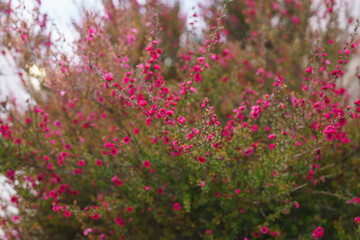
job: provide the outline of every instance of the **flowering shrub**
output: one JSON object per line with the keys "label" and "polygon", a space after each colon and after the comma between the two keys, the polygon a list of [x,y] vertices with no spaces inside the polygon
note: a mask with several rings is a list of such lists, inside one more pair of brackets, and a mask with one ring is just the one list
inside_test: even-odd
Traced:
{"label": "flowering shrub", "polygon": [[[316,7],[310,1],[278,0],[216,1],[208,6],[200,6],[200,12],[191,16],[188,29],[183,23],[178,4],[171,6],[155,1],[149,1],[143,5],[131,0],[118,4],[111,0],[103,0],[104,13],[85,13],[75,26],[80,38],[74,43],[74,56],[62,53],[60,40],[51,36],[59,34],[48,19],[39,9],[40,0],[31,12],[32,21],[22,18],[23,7],[1,2],[1,52],[16,61],[18,75],[30,96],[26,110],[19,109],[15,98],[1,102],[0,139],[1,171],[16,192],[8,204],[2,203],[5,214],[0,220],[5,239],[318,239],[356,239],[360,231],[359,222],[360,190],[358,180],[360,162],[359,151],[360,132],[359,124],[360,100],[352,101],[342,84],[345,66],[356,51],[358,23],[349,18],[345,28],[339,28],[336,1],[320,1]],[[195,25],[202,19],[208,27],[199,38]],[[326,23],[326,30],[309,23],[315,19]],[[35,78],[41,84],[37,90],[30,82]],[[8,211],[9,205],[18,208],[17,214]],[[37,74],[31,70],[34,66],[40,69]]]}

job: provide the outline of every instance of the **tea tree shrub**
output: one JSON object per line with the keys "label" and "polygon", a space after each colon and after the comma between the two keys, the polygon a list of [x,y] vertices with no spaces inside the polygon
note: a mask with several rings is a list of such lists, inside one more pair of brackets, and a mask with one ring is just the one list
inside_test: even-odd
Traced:
{"label": "tea tree shrub", "polygon": [[[0,6],[1,51],[4,57],[14,60],[19,78],[30,97],[25,108],[20,108],[15,97],[1,101],[0,140],[0,170],[15,191],[9,202],[1,202],[3,213],[0,218],[4,239],[358,239],[360,228],[360,189],[359,124],[360,100],[352,101],[342,85],[347,63],[357,51],[359,23],[347,15],[341,17],[338,1],[254,0],[218,1],[202,6],[186,20],[181,14],[181,4],[170,5],[159,1],[148,1],[141,5],[135,0],[118,1],[102,0],[103,12],[83,12],[79,21],[73,24],[78,37],[72,46],[72,55],[63,52],[63,37],[47,15],[40,11],[41,1],[35,1],[33,10],[4,0]],[[201,21],[205,25],[203,33],[196,27]],[[31,82],[36,79],[40,83],[38,89]],[[14,214],[9,207],[17,207]]]}

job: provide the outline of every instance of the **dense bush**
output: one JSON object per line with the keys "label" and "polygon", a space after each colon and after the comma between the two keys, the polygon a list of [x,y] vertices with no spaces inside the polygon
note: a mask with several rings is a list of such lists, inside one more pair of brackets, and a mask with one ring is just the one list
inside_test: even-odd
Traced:
{"label": "dense bush", "polygon": [[[79,36],[73,47],[73,55],[63,54],[61,34],[39,9],[40,0],[31,11],[2,1],[0,20],[2,54],[15,60],[19,77],[30,97],[24,110],[19,108],[15,98],[1,102],[0,139],[1,171],[16,192],[9,203],[1,203],[6,215],[0,218],[5,239],[314,239],[360,239],[360,185],[359,124],[360,100],[351,101],[342,84],[346,64],[356,51],[358,22],[338,16],[339,8],[334,0],[321,1],[273,0],[252,0],[220,1],[201,6],[198,13],[190,16],[190,24],[185,24],[178,4],[169,5],[153,0],[141,5],[134,0],[118,1],[102,0],[103,12],[84,12],[80,21],[74,24]],[[207,26],[202,34],[195,26],[202,21]],[[6,209],[14,205],[19,211],[15,215]],[[36,78],[40,83],[40,90],[32,85]]]}

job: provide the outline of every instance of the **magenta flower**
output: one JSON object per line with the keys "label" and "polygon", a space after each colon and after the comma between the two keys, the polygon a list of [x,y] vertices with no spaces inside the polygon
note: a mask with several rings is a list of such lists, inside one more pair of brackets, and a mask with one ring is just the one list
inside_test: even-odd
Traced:
{"label": "magenta flower", "polygon": [[97,220],[99,219],[99,214],[95,213],[91,216],[92,219]]}
{"label": "magenta flower", "polygon": [[256,105],[251,107],[251,111],[250,113],[253,118],[256,119],[260,116],[258,115],[262,112],[262,108],[261,110],[260,106]]}
{"label": "magenta flower", "polygon": [[145,168],[149,168],[150,166],[150,161],[146,160],[145,160],[143,165],[144,165]]}
{"label": "magenta flower", "polygon": [[117,187],[122,185],[123,183],[117,176],[113,176],[112,181],[115,185],[116,187],[117,185]]}
{"label": "magenta flower", "polygon": [[123,139],[123,141],[126,145],[127,144],[130,142],[130,137],[129,136],[125,136]]}
{"label": "magenta flower", "polygon": [[175,211],[179,211],[181,209],[181,205],[178,203],[174,203],[173,208]]}
{"label": "magenta flower", "polygon": [[329,141],[333,140],[334,136],[336,133],[336,128],[332,125],[328,125],[324,131],[323,132],[325,135],[326,133],[327,140],[331,140]]}
{"label": "magenta flower", "polygon": [[85,165],[85,161],[83,160],[79,160],[78,162],[78,166],[82,167],[83,166]]}
{"label": "magenta flower", "polygon": [[202,75],[201,77],[200,73],[196,73],[194,76],[194,80],[197,82],[198,82],[202,80]]}
{"label": "magenta flower", "polygon": [[121,217],[119,217],[115,219],[115,221],[118,225],[123,226],[125,225],[125,223]]}
{"label": "magenta flower", "polygon": [[201,163],[204,163],[206,161],[204,157],[203,156],[199,156],[197,160]]}
{"label": "magenta flower", "polygon": [[324,229],[323,228],[319,226],[319,227],[314,230],[313,232],[313,236],[316,240],[316,238],[319,238],[323,237],[324,233]]}
{"label": "magenta flower", "polygon": [[182,116],[177,119],[178,123],[183,124],[186,122],[186,118]]}
{"label": "magenta flower", "polygon": [[71,216],[71,212],[67,211],[64,211],[64,215],[67,217],[70,217]]}

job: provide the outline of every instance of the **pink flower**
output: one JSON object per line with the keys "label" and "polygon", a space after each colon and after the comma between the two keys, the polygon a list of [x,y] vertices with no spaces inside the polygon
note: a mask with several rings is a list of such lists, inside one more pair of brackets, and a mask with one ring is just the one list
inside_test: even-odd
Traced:
{"label": "pink flower", "polygon": [[51,170],[53,165],[52,163],[48,163],[47,168],[49,170]]}
{"label": "pink flower", "polygon": [[84,230],[83,234],[86,236],[90,233],[88,232],[92,232],[92,229],[90,228],[88,228]]}
{"label": "pink flower", "polygon": [[199,72],[200,70],[200,66],[199,65],[195,65],[193,68],[194,73],[195,72]]}
{"label": "pink flower", "polygon": [[324,131],[322,132],[325,134],[326,134],[327,139],[331,141],[332,139],[333,141],[334,136],[336,133],[336,128],[332,125],[328,125]]}
{"label": "pink flower", "polygon": [[151,45],[149,45],[146,49],[146,51],[152,51],[153,50],[153,46]]}
{"label": "pink flower", "polygon": [[142,100],[140,101],[139,102],[139,106],[142,107],[146,106],[148,104],[146,100]]}
{"label": "pink flower", "polygon": [[146,120],[146,124],[148,127],[151,123],[151,118],[147,118]]}
{"label": "pink flower", "polygon": [[268,228],[266,227],[262,227],[261,231],[264,235],[265,234],[268,232]]}
{"label": "pink flower", "polygon": [[201,81],[202,80],[202,76],[198,73],[197,72],[194,76],[194,80],[197,82]]}
{"label": "pink flower", "polygon": [[323,228],[319,226],[319,227],[314,230],[313,232],[313,236],[316,240],[316,238],[319,238],[323,237],[324,233],[324,229]]}
{"label": "pink flower", "polygon": [[187,137],[188,140],[191,140],[194,136],[194,134],[188,134]]}
{"label": "pink flower", "polygon": [[95,213],[91,216],[92,219],[97,220],[99,219],[99,214]]}
{"label": "pink flower", "polygon": [[145,168],[149,168],[150,166],[150,161],[146,160],[145,160],[143,165],[144,165]]}
{"label": "pink flower", "polygon": [[350,50],[349,49],[345,49],[345,54],[349,55],[350,54]]}
{"label": "pink flower", "polygon": [[312,70],[312,66],[309,66],[306,70],[305,68],[305,72],[310,73],[314,72]]}
{"label": "pink flower", "polygon": [[91,35],[95,34],[96,30],[92,28],[89,28],[88,33]]}
{"label": "pink flower", "polygon": [[112,181],[115,185],[116,187],[117,185],[117,187],[122,185],[123,183],[117,176],[113,176]]}
{"label": "pink flower", "polygon": [[181,209],[181,205],[178,203],[174,203],[173,208],[175,211],[179,211]]}
{"label": "pink flower", "polygon": [[300,23],[300,19],[296,16],[294,16],[293,15],[292,20],[295,25],[298,25]]}
{"label": "pink flower", "polygon": [[360,217],[355,217],[354,222],[360,224]]}
{"label": "pink flower", "polygon": [[201,163],[204,163],[206,161],[204,157],[203,156],[199,156],[197,160]]}
{"label": "pink flower", "polygon": [[115,148],[113,148],[110,150],[110,154],[113,156],[115,156],[118,152],[119,151]]}
{"label": "pink flower", "polygon": [[258,125],[252,125],[250,130],[253,132],[257,132],[258,129]]}
{"label": "pink flower", "polygon": [[269,134],[268,137],[268,139],[272,139],[275,138],[275,134]]}
{"label": "pink flower", "polygon": [[237,194],[241,193],[240,192],[240,189],[236,189],[235,192]]}
{"label": "pink flower", "polygon": [[111,82],[113,79],[112,73],[106,73],[105,72],[104,77],[107,82]]}
{"label": "pink flower", "polygon": [[71,212],[67,211],[64,211],[64,215],[67,217],[70,217],[71,216]]}
{"label": "pink flower", "polygon": [[115,222],[121,226],[124,226],[125,224],[125,223],[121,217],[119,217],[115,219]]}
{"label": "pink flower", "polygon": [[83,166],[85,165],[85,161],[84,160],[80,160],[79,162],[78,160],[78,166],[82,167]]}
{"label": "pink flower", "polygon": [[253,153],[253,149],[250,147],[248,148],[245,150],[244,150],[243,154],[244,152],[244,156],[248,157]]}
{"label": "pink flower", "polygon": [[261,110],[260,106],[256,105],[251,107],[251,111],[250,113],[253,118],[256,119],[260,116],[258,115],[262,112],[262,108]]}
{"label": "pink flower", "polygon": [[177,119],[178,123],[183,124],[186,122],[186,118],[182,116]]}
{"label": "pink flower", "polygon": [[126,145],[127,144],[130,142],[130,137],[129,136],[125,136],[123,139],[123,141]]}
{"label": "pink flower", "polygon": [[85,170],[81,169],[74,169],[74,175],[82,174],[81,173]]}

